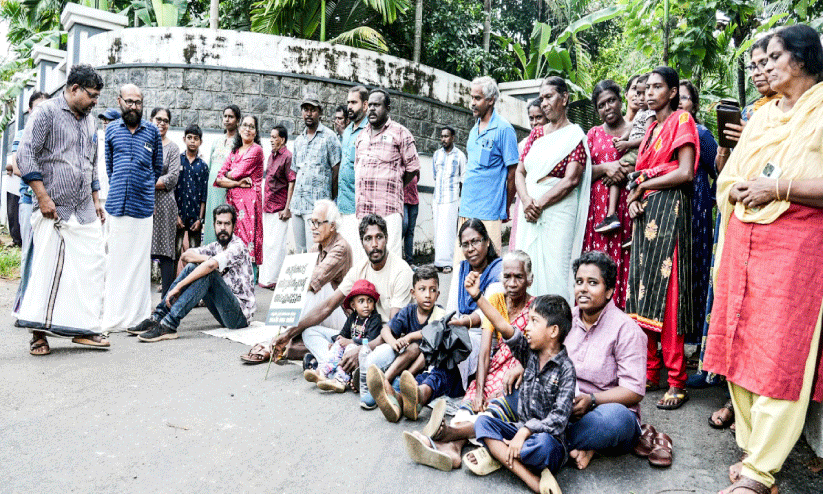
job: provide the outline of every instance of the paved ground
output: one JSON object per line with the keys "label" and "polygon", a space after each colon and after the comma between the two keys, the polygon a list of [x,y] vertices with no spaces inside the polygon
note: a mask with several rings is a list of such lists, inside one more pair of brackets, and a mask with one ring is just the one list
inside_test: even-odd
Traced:
{"label": "paved ground", "polygon": [[[273,366],[268,380],[264,380],[265,366],[243,367],[237,357],[246,347],[195,331],[217,327],[205,309],[196,309],[185,322],[178,340],[147,345],[123,334],[111,335],[112,347],[108,352],[78,347],[65,340],[51,339],[53,354],[42,359],[27,355],[25,331],[13,327],[8,308],[17,283],[0,282],[0,371],[3,397],[0,403],[0,493],[57,492],[101,493],[164,492],[210,493],[217,492],[408,493],[446,492],[477,493],[526,492],[520,481],[505,471],[480,479],[466,470],[446,473],[416,465],[405,456],[400,431],[420,429],[429,412],[418,422],[386,423],[379,411],[362,412],[353,394],[325,395],[303,380],[298,365]],[[565,467],[558,479],[565,493],[710,493],[728,485],[726,469],[739,456],[731,433],[708,428],[705,418],[724,401],[719,388],[693,394],[691,401],[678,411],[660,412],[652,406],[662,392],[652,394],[643,402],[643,419],[672,436],[675,447],[674,465],[668,470],[656,470],[637,457],[595,458],[585,472]],[[785,494],[823,493],[823,476],[811,473],[805,465],[813,455],[801,440],[779,477],[780,491]],[[266,310],[272,292],[258,290],[258,306]],[[262,321],[265,310],[258,310],[257,319]]]}

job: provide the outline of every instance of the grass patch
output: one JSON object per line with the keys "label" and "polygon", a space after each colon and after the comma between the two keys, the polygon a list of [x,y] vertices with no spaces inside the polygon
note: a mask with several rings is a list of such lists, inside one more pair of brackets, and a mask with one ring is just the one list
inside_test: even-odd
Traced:
{"label": "grass patch", "polygon": [[0,278],[13,280],[14,279],[18,279],[20,274],[21,252],[20,247],[8,246],[3,246],[0,250]]}

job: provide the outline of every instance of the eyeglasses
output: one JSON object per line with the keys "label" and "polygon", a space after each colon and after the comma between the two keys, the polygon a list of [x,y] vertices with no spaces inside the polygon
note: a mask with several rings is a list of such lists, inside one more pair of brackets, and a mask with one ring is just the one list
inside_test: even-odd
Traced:
{"label": "eyeglasses", "polygon": [[240,125],[241,128],[245,128],[251,130],[255,130],[256,128],[254,124],[249,124],[245,123]]}
{"label": "eyeglasses", "polygon": [[471,247],[476,249],[477,248],[482,244],[483,240],[483,239],[479,238],[475,238],[467,242],[463,242],[459,245],[463,250],[467,250]]}
{"label": "eyeglasses", "polygon": [[768,59],[764,59],[756,63],[751,63],[746,67],[748,71],[752,73],[756,71],[757,70],[764,71],[768,61]]}
{"label": "eyeglasses", "polygon": [[155,122],[159,124],[163,124],[167,125],[171,122],[169,121],[171,120],[158,117],[155,117]]}
{"label": "eyeglasses", "polygon": [[96,94],[91,93],[86,87],[80,86],[87,94],[91,100],[96,100],[99,98],[100,94],[99,92]]}
{"label": "eyeglasses", "polygon": [[692,99],[691,96],[683,95],[685,96],[679,96],[680,100],[686,101],[690,101]]}
{"label": "eyeglasses", "polygon": [[128,107],[142,107],[143,103],[143,101],[142,100],[138,100],[124,99],[120,98],[123,103]]}
{"label": "eyeglasses", "polygon": [[311,219],[310,218],[309,223],[311,227],[316,229],[320,227],[320,226],[329,222],[328,220],[318,221],[320,220]]}

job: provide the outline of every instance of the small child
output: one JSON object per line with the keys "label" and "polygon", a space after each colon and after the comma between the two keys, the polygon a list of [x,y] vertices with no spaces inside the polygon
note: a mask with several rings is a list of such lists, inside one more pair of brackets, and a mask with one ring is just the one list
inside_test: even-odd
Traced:
{"label": "small child", "polygon": [[[632,110],[636,112],[635,117],[629,130],[621,138],[615,138],[614,147],[620,152],[625,153],[619,160],[620,166],[631,166],[635,164],[637,157],[637,151],[647,130],[655,117],[655,112],[648,110],[645,99],[646,82],[648,78],[647,73],[637,77],[632,83],[626,93],[627,102]],[[606,216],[599,224],[595,226],[594,231],[600,233],[610,233],[620,229],[621,224],[616,212],[620,194],[620,184],[614,184],[609,187],[609,208]]]}
{"label": "small child", "polygon": [[374,284],[364,279],[355,282],[351,291],[343,302],[343,307],[352,311],[338,336],[330,348],[327,362],[319,361],[317,369],[308,369],[304,371],[304,378],[310,382],[316,382],[319,389],[344,393],[351,380],[351,375],[343,370],[339,363],[349,347],[363,345],[364,341],[374,341],[379,337],[382,326],[382,319],[379,313],[374,310],[379,297]]}
{"label": "small child", "polygon": [[[444,308],[435,305],[440,293],[437,269],[432,265],[425,265],[418,268],[413,275],[413,287],[411,294],[414,301],[399,311],[380,332],[384,343],[370,352],[367,348],[360,349],[360,369],[368,369],[373,365],[385,372],[385,378],[391,383],[403,370],[408,370],[415,375],[424,369],[425,359],[421,354],[418,343],[422,338],[422,330],[430,321],[442,318],[445,314]],[[369,391],[366,372],[361,372],[360,394],[361,393],[361,408],[368,410],[376,408],[377,404]]]}

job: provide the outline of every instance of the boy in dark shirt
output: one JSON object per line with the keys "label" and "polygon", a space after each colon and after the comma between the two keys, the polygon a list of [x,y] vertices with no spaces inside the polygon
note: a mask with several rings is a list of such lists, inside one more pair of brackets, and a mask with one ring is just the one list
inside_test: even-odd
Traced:
{"label": "boy in dark shirt", "polygon": [[204,221],[209,167],[199,156],[199,151],[202,141],[202,131],[198,125],[192,124],[185,129],[184,136],[186,151],[181,154],[181,170],[175,190],[175,197],[178,209],[176,241],[176,253],[178,260],[181,255],[184,235],[188,234],[189,248],[195,248],[200,246]]}

